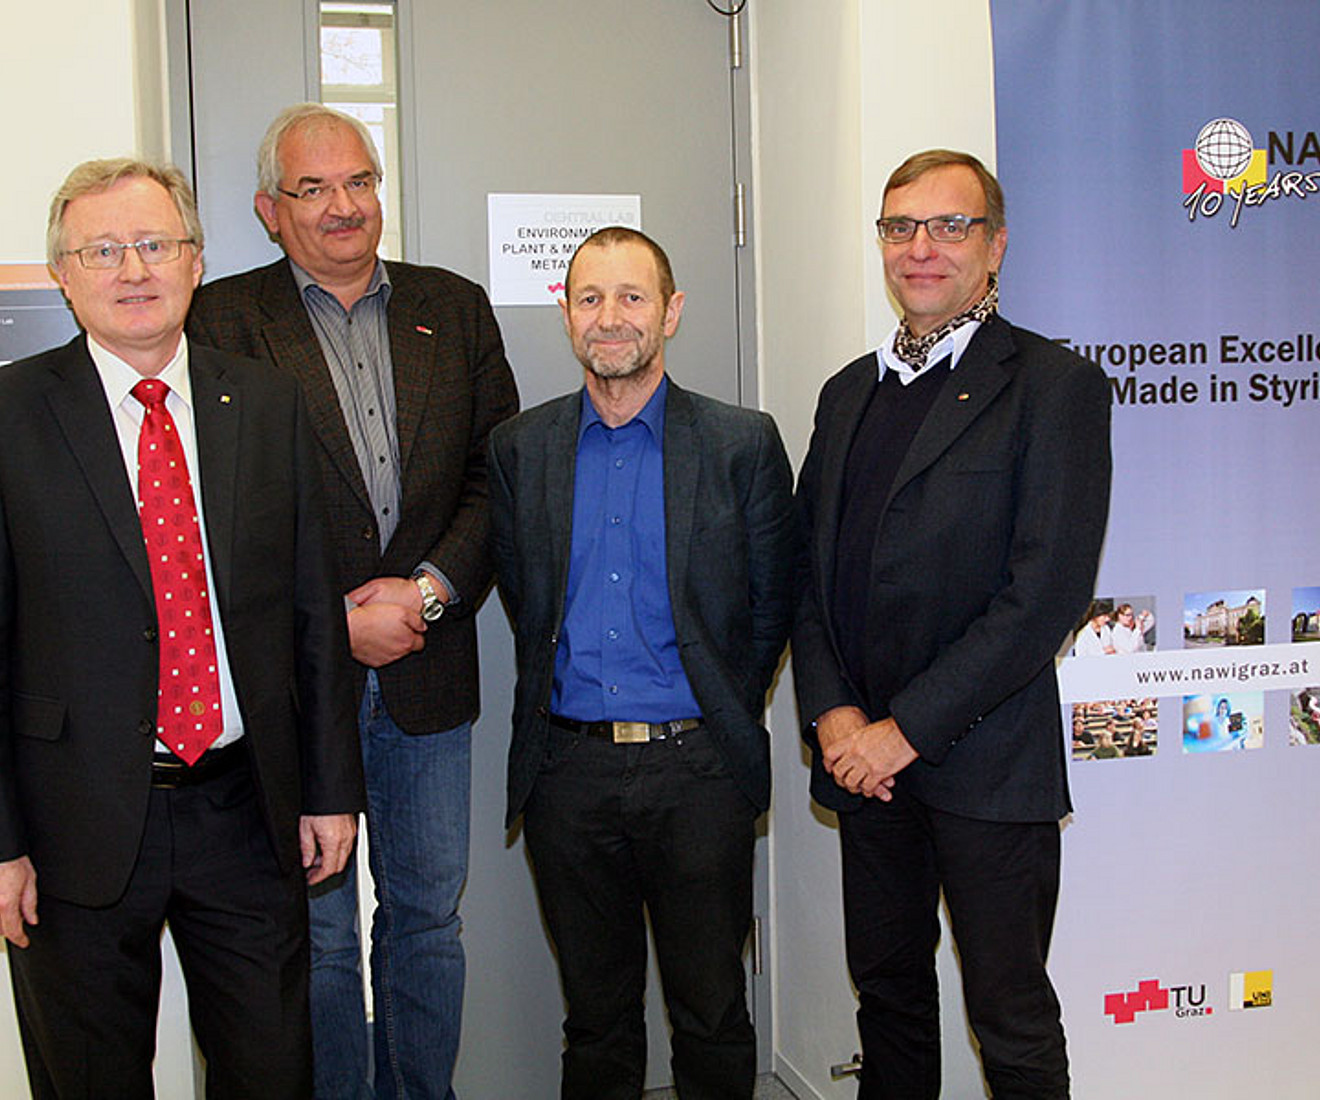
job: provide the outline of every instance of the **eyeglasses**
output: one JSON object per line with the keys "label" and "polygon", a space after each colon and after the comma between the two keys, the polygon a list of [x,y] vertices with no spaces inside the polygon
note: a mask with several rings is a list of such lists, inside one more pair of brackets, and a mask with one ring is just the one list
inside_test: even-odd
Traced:
{"label": "eyeglasses", "polygon": [[901,216],[878,219],[876,224],[879,237],[886,243],[896,244],[909,242],[915,237],[918,227],[925,225],[930,240],[940,243],[955,243],[966,239],[972,226],[986,223],[988,219],[984,217],[971,217],[961,214],[943,214],[924,219],[916,219]]}
{"label": "eyeglasses", "polygon": [[373,174],[351,177],[339,184],[310,184],[296,191],[277,187],[279,193],[309,205],[329,200],[336,188],[341,188],[350,199],[356,199],[374,193],[380,182],[380,178]]}
{"label": "eyeglasses", "polygon": [[183,245],[196,243],[192,238],[172,239],[149,238],[130,243],[103,242],[76,249],[65,250],[63,254],[77,254],[83,267],[90,269],[114,269],[121,267],[126,250],[133,249],[144,264],[155,265],[171,262],[179,257]]}

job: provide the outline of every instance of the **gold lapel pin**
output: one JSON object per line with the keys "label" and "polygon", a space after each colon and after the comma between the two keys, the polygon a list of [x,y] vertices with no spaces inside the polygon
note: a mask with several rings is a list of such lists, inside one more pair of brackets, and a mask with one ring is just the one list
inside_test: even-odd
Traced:
{"label": "gold lapel pin", "polygon": [[231,396],[228,394],[222,394],[219,399],[221,404],[227,404],[231,403]]}

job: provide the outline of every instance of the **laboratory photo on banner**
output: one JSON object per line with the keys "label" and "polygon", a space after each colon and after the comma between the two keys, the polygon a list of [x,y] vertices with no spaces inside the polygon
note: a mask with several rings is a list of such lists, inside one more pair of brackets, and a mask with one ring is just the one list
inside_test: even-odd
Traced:
{"label": "laboratory photo on banner", "polygon": [[1248,589],[1190,593],[1184,596],[1184,648],[1195,649],[1265,644],[1266,592],[1262,589]]}
{"label": "laboratory photo on banner", "polygon": [[1320,586],[1311,586],[1292,589],[1291,640],[1295,643],[1320,641]]}
{"label": "laboratory photo on banner", "polygon": [[1156,648],[1156,622],[1154,597],[1149,595],[1136,596],[1099,596],[1093,599],[1075,633],[1072,654],[1077,657],[1120,655],[1151,651]]}
{"label": "laboratory photo on banner", "polygon": [[1142,698],[1075,703],[1071,709],[1071,753],[1073,761],[1135,758],[1154,755],[1158,746],[1158,701],[1153,698]]}
{"label": "laboratory photo on banner", "polygon": [[1264,742],[1264,692],[1247,692],[1184,696],[1183,709],[1184,724],[1183,753],[1207,753],[1261,748]]}

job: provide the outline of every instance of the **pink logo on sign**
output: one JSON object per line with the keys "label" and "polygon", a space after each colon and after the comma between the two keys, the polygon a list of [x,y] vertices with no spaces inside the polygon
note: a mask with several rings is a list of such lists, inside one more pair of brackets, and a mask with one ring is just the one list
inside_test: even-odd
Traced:
{"label": "pink logo on sign", "polygon": [[1139,1012],[1150,1010],[1163,1010],[1169,1007],[1169,989],[1160,986],[1158,979],[1150,979],[1139,982],[1136,992],[1125,993],[1121,992],[1106,994],[1104,998],[1104,1012],[1112,1016],[1116,1024],[1132,1023]]}

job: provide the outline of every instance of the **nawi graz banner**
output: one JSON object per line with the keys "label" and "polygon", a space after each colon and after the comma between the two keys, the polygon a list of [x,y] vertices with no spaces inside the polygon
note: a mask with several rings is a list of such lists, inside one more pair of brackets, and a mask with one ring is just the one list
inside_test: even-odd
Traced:
{"label": "nawi graz banner", "polygon": [[1320,5],[1278,0],[1245,5],[1214,0],[992,0],[999,174],[1007,195],[1009,241],[1002,285],[1003,313],[1100,363],[1112,379],[1115,476],[1109,528],[1094,601],[1060,670],[1071,743],[1075,815],[1065,831],[1065,876],[1051,964],[1064,1003],[1077,1096],[1313,1099],[1320,1077],[1319,947],[1320,878],[1311,846],[1320,818],[1320,293]]}

